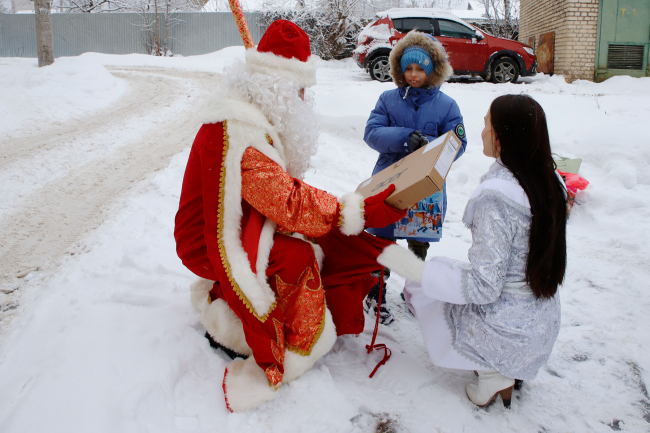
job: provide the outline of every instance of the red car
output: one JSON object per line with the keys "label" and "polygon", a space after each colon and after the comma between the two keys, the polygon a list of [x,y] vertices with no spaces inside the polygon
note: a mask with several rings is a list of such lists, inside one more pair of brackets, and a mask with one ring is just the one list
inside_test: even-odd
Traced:
{"label": "red car", "polygon": [[480,76],[484,79],[499,83],[516,82],[519,76],[536,76],[537,59],[532,48],[517,41],[496,37],[463,21],[451,13],[443,10],[428,8],[395,8],[377,14],[376,18],[359,34],[356,48],[353,55],[358,66],[368,70],[372,78],[379,81],[391,81],[388,57],[393,46],[410,31],[414,29],[434,35],[443,45],[449,56],[455,75],[465,75]]}

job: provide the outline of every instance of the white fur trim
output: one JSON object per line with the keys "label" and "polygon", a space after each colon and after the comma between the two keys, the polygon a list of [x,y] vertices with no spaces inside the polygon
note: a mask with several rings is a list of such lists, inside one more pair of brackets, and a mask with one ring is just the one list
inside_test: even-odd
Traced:
{"label": "white fur trim", "polygon": [[190,286],[192,304],[200,313],[200,321],[214,340],[226,347],[243,355],[252,355],[252,351],[248,345],[245,339],[242,322],[230,308],[223,299],[218,299],[210,303],[208,298],[209,292],[213,287],[214,281],[200,278]]}
{"label": "white fur trim", "polygon": [[[221,94],[216,94],[202,111],[201,119],[202,123],[217,123],[228,120],[228,133],[231,138],[231,147],[234,146],[240,147],[241,143],[236,142],[237,138],[232,139],[231,125],[233,120],[245,123],[250,128],[257,129],[262,131],[262,137],[260,142],[255,141],[256,145],[254,147],[259,150],[278,164],[286,171],[286,165],[284,155],[284,148],[277,132],[259,108],[247,101],[231,98],[224,98]],[[273,142],[273,146],[269,145],[264,134],[269,134]]]}
{"label": "white fur trim", "polygon": [[264,223],[260,236],[260,239],[258,243],[258,247],[256,267],[258,281],[261,286],[267,285],[266,269],[267,269],[271,251],[274,241],[274,236],[277,224],[267,218]]}
{"label": "white fur trim", "polygon": [[318,340],[314,345],[309,356],[303,356],[288,350],[285,351],[284,370],[283,382],[289,382],[298,378],[313,366],[315,362],[330,351],[335,342],[337,337],[335,328],[331,314],[326,307],[325,316],[325,323],[323,331]]}
{"label": "white fur trim", "polygon": [[252,71],[269,75],[273,73],[280,77],[299,84],[303,88],[309,87],[316,84],[316,66],[312,56],[305,63],[295,58],[289,59],[266,52],[260,52],[255,49],[250,49],[245,51],[245,56],[247,67]]}
{"label": "white fur trim", "polygon": [[226,402],[231,411],[236,412],[242,412],[257,408],[263,404],[274,399],[278,394],[269,384],[266,374],[256,363],[252,356],[245,360],[236,359],[229,363],[224,374],[224,389]]}
{"label": "white fur trim", "polygon": [[410,280],[420,283],[422,280],[422,276],[424,269],[425,262],[420,259],[412,252],[397,245],[388,245],[377,258],[377,262],[404,277]]}
{"label": "white fur trim", "polygon": [[498,178],[491,178],[481,183],[475,190],[469,200],[471,200],[479,196],[484,190],[494,190],[501,193],[511,200],[523,207],[530,208],[530,205],[528,197],[524,190],[518,183]]}
{"label": "white fur trim", "polygon": [[[269,386],[267,376],[251,356],[246,360],[235,360],[228,364],[224,377],[224,385],[225,397],[229,408],[234,412],[241,412],[254,409],[276,397],[277,393]],[[336,340],[336,332],[331,313],[326,308],[325,315],[325,323],[323,331],[318,340],[314,345],[309,356],[303,356],[288,350],[285,351],[283,383],[295,380],[311,368],[319,359],[330,351]]]}
{"label": "white fur trim", "polygon": [[421,285],[423,291],[429,298],[433,298],[444,302],[456,304],[465,304],[468,302],[463,298],[462,281],[462,267],[453,265],[456,263],[463,263],[446,257],[436,257],[426,262],[423,272]]}
{"label": "white fur trim", "polygon": [[201,314],[209,306],[208,295],[214,284],[214,281],[205,279],[204,278],[200,278],[193,283],[192,283],[190,287],[191,299],[192,304]]}
{"label": "white fur trim", "polygon": [[[226,174],[224,201],[224,214],[223,218],[224,226],[221,234],[233,276],[242,292],[246,295],[257,315],[261,317],[267,314],[275,302],[275,294],[266,280],[266,263],[258,269],[258,276],[252,271],[248,256],[241,242],[241,218],[243,213],[241,205],[241,190],[242,186],[241,169],[241,161],[245,150],[249,147],[253,147],[261,152],[283,167],[283,161],[275,149],[266,142],[264,131],[249,124],[234,120],[228,120],[227,129],[230,146],[225,160]],[[268,260],[271,247],[275,224],[265,222],[260,238],[258,254],[262,255],[261,260]]]}
{"label": "white fur trim", "polygon": [[501,194],[506,198],[510,200],[514,203],[526,209],[530,209],[530,204],[527,195],[521,186],[515,181],[510,181],[498,178],[491,178],[481,183],[475,190],[469,200],[463,216],[463,221],[467,226],[471,226],[473,220],[476,203],[478,198],[486,191],[495,191]]}
{"label": "white fur trim", "polygon": [[339,201],[343,206],[341,213],[342,219],[342,224],[339,230],[346,235],[357,235],[361,233],[365,226],[365,219],[363,209],[364,197],[357,193],[353,192],[341,197]]}
{"label": "white fur trim", "polygon": [[211,337],[220,344],[240,354],[249,356],[253,354],[246,341],[242,322],[223,299],[215,299],[201,315],[200,320]]}

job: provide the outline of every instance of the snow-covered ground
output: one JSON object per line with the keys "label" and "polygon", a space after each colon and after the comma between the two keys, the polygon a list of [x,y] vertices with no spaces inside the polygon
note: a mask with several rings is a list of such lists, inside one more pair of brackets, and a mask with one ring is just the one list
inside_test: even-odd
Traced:
{"label": "snow-covered ground", "polygon": [[[568,225],[568,274],[562,290],[562,328],[551,358],[535,380],[524,383],[509,412],[499,404],[480,411],[464,397],[464,383],[475,380],[472,372],[439,369],[430,364],[414,318],[407,313],[399,297],[403,281],[397,276],[390,277],[388,299],[398,320],[389,327],[380,327],[378,342],[388,344],[394,355],[372,380],[367,377],[381,355],[364,353],[375,321],[368,315],[364,334],[339,338],[333,350],[301,378],[280,388],[278,399],[250,413],[229,414],[224,406],[221,382],[228,357],[210,348],[189,299],[188,286],[195,279],[176,258],[172,230],[189,146],[171,158],[168,165],[110,201],[101,224],[89,232],[64,255],[13,282],[16,292],[0,296],[1,311],[11,295],[19,303],[12,320],[0,320],[0,432],[459,432],[567,432],[650,431],[650,335],[646,328],[650,310],[650,245],[647,234],[650,205],[650,79],[617,77],[600,84],[585,82],[565,83],[561,77],[540,76],[515,85],[445,83],[443,90],[457,100],[464,115],[468,139],[467,153],[453,165],[449,178],[449,205],[442,243],[431,247],[429,254],[465,258],[472,237],[460,221],[466,201],[492,160],[483,156],[480,135],[486,110],[496,95],[527,92],[545,107],[554,151],[565,156],[583,158],[581,173],[592,184],[579,196]],[[71,129],[86,117],[115,105],[135,91],[127,82],[129,67],[134,75],[165,68],[216,73],[232,58],[242,56],[241,48],[230,48],[209,56],[163,59],[140,56],[85,55],[78,58],[58,59],[53,68],[37,70],[34,60],[0,59],[1,74],[12,77],[12,86],[0,82],[0,144],[11,145],[10,136],[30,136],[25,128],[38,112]],[[377,155],[362,142],[364,124],[379,95],[394,84],[373,82],[351,62],[320,62],[315,93],[321,121],[321,146],[306,181],[338,195],[351,190],[371,172]],[[0,187],[4,220],[20,212],[26,196]],[[22,162],[0,167],[0,176],[10,179],[22,178],[30,160],[43,158],[37,150]],[[53,179],[70,175],[76,166],[65,159],[80,157],[69,152],[51,153],[61,169],[49,172]],[[197,109],[172,99],[167,117]],[[164,132],[168,123],[144,116],[142,127]],[[121,133],[119,124],[97,134],[99,138]],[[117,65],[123,72],[112,77],[103,65]],[[105,158],[120,150],[117,144],[98,157]],[[39,189],[47,187],[47,178],[40,179]],[[96,149],[84,148],[90,156]]]}

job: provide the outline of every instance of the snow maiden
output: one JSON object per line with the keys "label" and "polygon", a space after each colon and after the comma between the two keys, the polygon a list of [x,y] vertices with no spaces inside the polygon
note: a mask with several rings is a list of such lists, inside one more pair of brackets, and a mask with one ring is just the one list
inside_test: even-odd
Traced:
{"label": "snow maiden", "polygon": [[505,406],[509,407],[515,379],[526,380],[533,379],[550,355],[560,329],[560,303],[558,287],[564,279],[566,263],[566,229],[567,207],[564,185],[555,172],[544,111],[536,101],[525,95],[505,95],[494,100],[485,118],[485,127],[482,133],[485,155],[496,159],[473,194],[465,210],[463,221],[471,230],[473,243],[468,253],[469,263],[441,256],[422,263],[413,253],[397,246],[389,246],[377,260],[407,278],[404,293],[407,304],[417,318],[432,362],[441,367],[478,371],[478,384],[467,384],[466,394],[477,406],[487,406],[500,395]]}

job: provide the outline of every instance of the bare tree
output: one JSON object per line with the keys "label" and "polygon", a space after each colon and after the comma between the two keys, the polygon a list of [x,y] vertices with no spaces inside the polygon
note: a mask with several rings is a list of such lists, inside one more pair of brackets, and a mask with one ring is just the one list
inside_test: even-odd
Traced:
{"label": "bare tree", "polygon": [[155,56],[171,56],[170,41],[169,32],[171,28],[180,22],[179,18],[175,15],[177,12],[201,10],[204,4],[202,0],[137,0],[137,3],[132,5],[131,10],[138,13],[140,17],[140,22],[139,26],[143,31],[144,38],[143,42],[148,52]]}
{"label": "bare tree", "polygon": [[50,0],[35,0],[34,4],[35,12],[35,19],[37,38],[37,47],[39,67],[51,65],[54,61],[53,37],[51,19]]}
{"label": "bare tree", "polygon": [[352,16],[363,18],[372,18],[378,12],[387,10],[393,8],[436,8],[448,10],[453,9],[461,9],[467,7],[467,0],[360,0],[356,5]]}
{"label": "bare tree", "polygon": [[518,36],[519,28],[519,16],[520,4],[519,0],[478,0],[485,6],[488,19],[487,27],[494,35],[505,38],[514,39]]}
{"label": "bare tree", "polygon": [[[354,42],[358,33],[363,27],[362,23],[355,11],[362,0],[317,0],[311,3],[303,2],[296,8],[282,8],[277,6],[286,3],[286,0],[266,0],[263,6],[267,10],[262,14],[261,22],[263,26],[267,26],[272,22],[279,19],[284,19],[294,22],[304,30],[310,38],[312,52],[324,59],[340,58],[349,56],[354,48]],[[292,0],[295,5],[296,0]]]}
{"label": "bare tree", "polygon": [[449,10],[452,9],[456,9],[466,5],[466,1],[462,0],[409,0],[409,7],[428,8],[437,8]]}
{"label": "bare tree", "polygon": [[131,4],[125,0],[60,0],[58,7],[62,12],[81,13],[114,12],[126,12],[130,10]]}
{"label": "bare tree", "polygon": [[334,31],[327,36],[326,40],[331,50],[331,57],[337,57],[337,54],[343,51],[347,43],[346,36],[352,28],[354,20],[352,20],[353,16],[353,12],[360,0],[323,0],[322,9],[330,18],[334,25],[332,29]]}
{"label": "bare tree", "polygon": [[1,0],[0,1],[0,14],[9,14],[12,10],[11,11],[12,7],[5,2]]}
{"label": "bare tree", "polygon": [[79,13],[136,12],[140,18],[137,26],[141,29],[143,37],[142,41],[148,53],[157,56],[168,56],[172,55],[170,48],[170,28],[179,23],[179,19],[174,15],[178,12],[189,11],[199,11],[205,5],[205,0],[53,0],[57,2],[57,6],[62,12]]}

